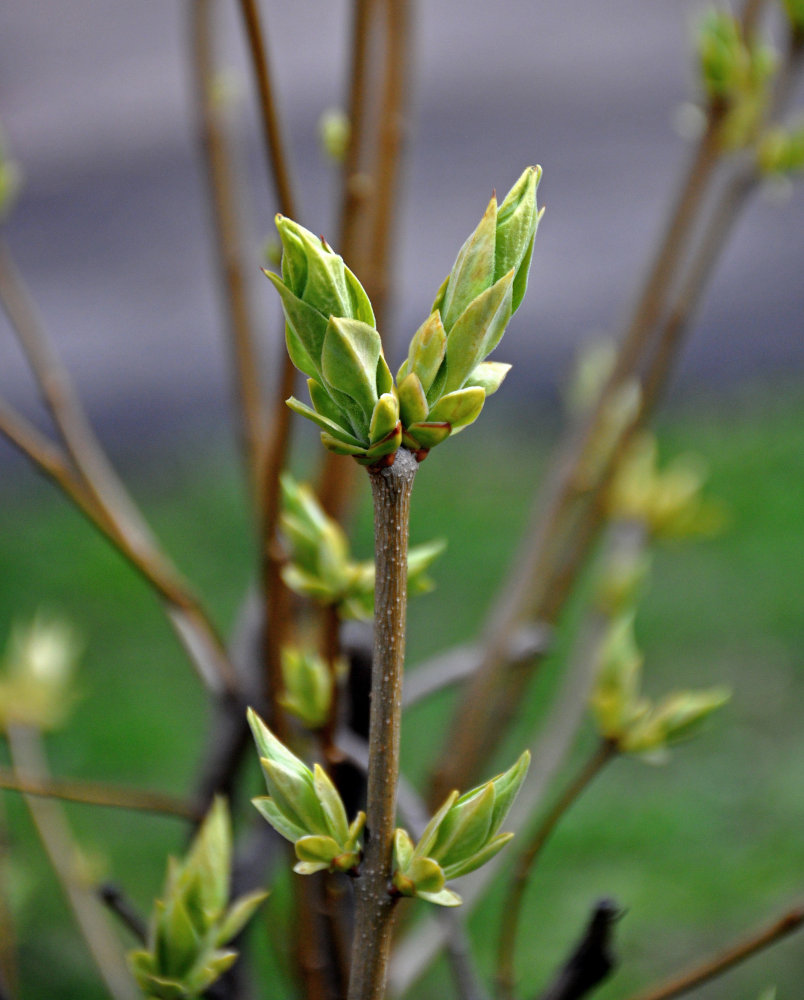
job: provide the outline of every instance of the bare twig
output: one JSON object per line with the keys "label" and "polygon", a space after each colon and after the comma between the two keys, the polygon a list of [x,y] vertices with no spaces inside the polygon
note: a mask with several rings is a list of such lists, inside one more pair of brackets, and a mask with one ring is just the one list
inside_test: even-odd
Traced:
{"label": "bare twig", "polygon": [[67,495],[132,564],[165,601],[170,620],[205,685],[215,693],[235,692],[238,687],[219,635],[197,597],[179,577],[169,560],[157,547],[149,528],[111,467],[84,414],[80,402],[37,317],[30,296],[7,248],[0,244],[0,300],[29,361],[53,420],[66,445],[67,455],[5,404],[0,407],[0,430],[64,490]]}
{"label": "bare twig", "polygon": [[240,428],[252,489],[257,490],[265,421],[264,405],[253,321],[248,300],[234,172],[220,103],[215,96],[214,16],[215,8],[213,0],[195,0],[188,8],[190,19],[190,45],[196,124],[203,155],[214,233],[214,249],[225,308],[229,342],[233,360],[235,394],[240,410]]}
{"label": "bare twig", "polygon": [[75,779],[47,778],[22,778],[15,772],[0,767],[0,789],[18,792],[26,795],[57,799],[91,805],[150,812],[190,820],[200,819],[193,807],[182,800],[170,795]]}
{"label": "bare twig", "polygon": [[270,70],[268,52],[257,0],[239,0],[249,51],[254,81],[259,103],[265,150],[281,213],[293,218],[297,218],[288,159],[284,143]]}
{"label": "bare twig", "polygon": [[616,745],[609,741],[602,741],[563,792],[541,822],[517,860],[501,913],[498,956],[497,981],[500,996],[507,1000],[514,996],[514,962],[516,941],[524,896],[532,870],[543,849],[560,820],[591,782],[616,753]]}
{"label": "bare twig", "polygon": [[418,462],[408,450],[400,449],[389,467],[370,470],[375,516],[375,551],[376,573],[374,643],[367,794],[366,847],[355,889],[356,907],[349,1000],[382,1000],[385,994],[395,902],[388,890],[391,873],[391,860],[399,765],[402,677],[404,663],[407,591],[407,557],[410,498]]}
{"label": "bare twig", "polygon": [[[135,1000],[139,995],[127,970],[118,945],[107,924],[101,905],[90,889],[81,885],[75,874],[77,856],[70,829],[58,804],[52,800],[26,797],[26,802],[40,839],[69,903],[77,923],[105,985],[115,1000]],[[15,767],[25,781],[49,780],[44,751],[39,735],[33,729],[11,726],[7,732],[9,747]]]}
{"label": "bare twig", "polygon": [[719,976],[763,950],[773,945],[804,926],[804,906],[799,906],[792,909],[771,924],[745,939],[727,948],[716,956],[663,984],[635,995],[631,1000],[668,1000],[688,993],[699,986]]}

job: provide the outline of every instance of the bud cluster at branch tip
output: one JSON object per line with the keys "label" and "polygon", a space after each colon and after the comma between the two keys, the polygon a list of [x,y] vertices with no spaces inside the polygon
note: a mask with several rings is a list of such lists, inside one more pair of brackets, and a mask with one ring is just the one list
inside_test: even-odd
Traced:
{"label": "bud cluster at branch tip", "polygon": [[294,221],[278,215],[276,222],[283,248],[281,276],[265,271],[280,295],[285,315],[287,348],[294,365],[307,376],[311,406],[291,397],[287,405],[319,425],[323,444],[336,453],[352,455],[363,465],[389,463],[402,444],[422,458],[431,448],[475,421],[487,397],[498,389],[511,366],[485,360],[498,343],[525,293],[536,231],[542,212],[537,209],[536,194],[542,169],[529,166],[499,206],[494,195],[476,229],[461,248],[452,270],[439,289],[430,314],[413,337],[395,381],[385,360],[370,301],[358,280],[328,244]]}

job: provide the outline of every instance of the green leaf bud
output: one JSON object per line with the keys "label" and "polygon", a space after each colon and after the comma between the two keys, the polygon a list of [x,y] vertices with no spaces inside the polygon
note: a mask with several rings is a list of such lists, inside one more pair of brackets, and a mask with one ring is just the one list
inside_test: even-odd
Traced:
{"label": "green leaf bud", "polygon": [[324,111],[319,120],[319,134],[322,147],[329,158],[335,163],[340,163],[344,161],[349,144],[351,129],[349,118],[341,108],[331,108]]}
{"label": "green leaf bud", "polygon": [[347,816],[340,796],[331,779],[319,764],[314,764],[314,785],[317,796],[323,810],[331,834],[338,844],[345,844],[349,838],[349,826]]}
{"label": "green leaf bud", "polygon": [[758,166],[764,174],[782,176],[804,172],[804,125],[800,125],[796,128],[787,129],[779,127],[767,130],[760,139],[757,151]]}
{"label": "green leaf bud", "polygon": [[591,698],[592,709],[603,738],[618,741],[633,723],[648,711],[648,703],[639,696],[643,658],[637,647],[633,633],[633,613],[626,613],[611,624],[598,652],[597,675]]}
{"label": "green leaf bud", "polygon": [[538,211],[536,198],[538,185],[541,178],[541,168],[537,166],[527,168],[506,196],[497,213],[494,281],[513,268],[515,272],[512,301],[512,313],[517,310],[526,292],[528,276],[537,227],[544,210]]}
{"label": "green leaf bud", "polygon": [[511,838],[514,834],[498,834],[498,830],[523,782],[529,765],[530,754],[526,751],[510,769],[459,797],[457,792],[452,792],[429,822],[415,848],[405,831],[396,831],[394,851],[394,884],[400,894],[417,896],[442,905],[458,905],[460,898],[451,893],[442,897],[444,879],[451,879],[475,870],[495,855]]}
{"label": "green leaf bud", "polygon": [[415,371],[411,371],[400,382],[398,388],[399,410],[403,423],[408,426],[427,419],[429,408],[424,390],[421,381]]}
{"label": "green leaf bud", "polygon": [[[373,445],[385,439],[391,434],[395,434],[399,425],[400,406],[396,396],[390,393],[385,393],[378,399],[371,416],[369,431],[369,439]],[[398,432],[401,436],[401,426]]]}
{"label": "green leaf bud", "polygon": [[496,197],[492,197],[478,226],[461,248],[439,301],[433,306],[441,312],[445,329],[449,330],[470,303],[494,283],[497,206]]}
{"label": "green leaf bud", "polygon": [[300,719],[310,730],[322,727],[327,721],[332,703],[333,685],[333,674],[321,656],[312,651],[304,651],[294,647],[284,647],[281,656],[281,664],[284,690],[280,698],[281,705]]}
{"label": "green leaf bud", "polygon": [[430,412],[429,419],[437,423],[448,423],[453,432],[457,429],[469,425],[477,419],[483,407],[485,399],[485,391],[480,387],[474,386],[461,389],[442,396]]}
{"label": "green leaf bud", "polygon": [[447,337],[440,313],[436,310],[424,321],[415,334],[410,344],[408,357],[398,373],[397,380],[401,384],[407,374],[412,373],[417,376],[425,393],[429,391],[445,357]]}
{"label": "green leaf bud", "polygon": [[271,758],[260,758],[270,797],[253,800],[254,805],[278,833],[295,844],[299,861],[294,870],[300,874],[311,874],[318,870],[347,871],[359,864],[361,848],[359,840],[366,816],[362,813],[349,825],[340,795],[329,777],[317,763],[313,772],[280,743],[251,708],[248,717],[258,748],[270,752]]}
{"label": "green leaf bud", "polygon": [[75,688],[75,673],[83,645],[73,627],[68,621],[39,613],[28,623],[18,623],[12,628],[4,654],[0,663],[0,731],[11,725],[21,725],[43,730],[56,729],[65,723],[77,700]]}
{"label": "green leaf bud", "polygon": [[511,301],[514,272],[512,268],[493,285],[475,297],[448,332],[446,352],[446,379],[442,391],[450,392],[462,387],[466,380],[498,343],[512,314]]}

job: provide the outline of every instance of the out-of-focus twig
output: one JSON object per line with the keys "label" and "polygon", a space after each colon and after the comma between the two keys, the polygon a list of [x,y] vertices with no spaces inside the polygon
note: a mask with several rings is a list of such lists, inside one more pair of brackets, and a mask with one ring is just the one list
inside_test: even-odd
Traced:
{"label": "out-of-focus twig", "polygon": [[721,975],[740,963],[750,958],[759,952],[773,945],[804,926],[804,906],[799,906],[792,909],[769,925],[743,940],[727,948],[715,957],[660,985],[635,995],[631,1000],[670,1000],[688,993],[707,982]]}
{"label": "out-of-focus twig", "polygon": [[261,22],[258,0],[239,0],[247,42],[255,87],[258,98],[265,151],[269,164],[271,176],[281,212],[296,220],[296,208],[287,153],[282,134],[274,87],[271,75],[266,37]]}
{"label": "out-of-focus twig", "polygon": [[231,350],[236,398],[239,404],[241,437],[252,488],[256,497],[265,424],[264,405],[254,324],[248,300],[243,244],[238,208],[236,179],[225,126],[225,114],[215,93],[216,77],[214,17],[216,8],[214,0],[195,0],[189,7],[191,65],[196,125],[204,162],[214,235],[213,240]]}
{"label": "out-of-focus twig", "polygon": [[[484,633],[485,654],[483,664],[466,687],[453,718],[444,753],[435,768],[430,801],[435,805],[451,787],[463,787],[478,776],[479,766],[492,753],[499,735],[506,729],[543,657],[536,655],[528,667],[506,677],[504,649],[507,637],[526,620],[554,625],[602,525],[600,497],[611,478],[619,455],[631,434],[649,418],[677,354],[682,338],[706,287],[725,238],[756,183],[739,177],[726,185],[709,222],[701,209],[723,153],[719,134],[724,109],[715,102],[709,108],[708,121],[622,341],[620,356],[606,391],[590,417],[573,431],[547,483],[544,502],[537,506],[516,566],[503,586],[488,621]],[[593,479],[583,473],[583,462],[599,433],[611,396],[630,379],[644,380],[643,396],[636,416],[622,428],[617,442]],[[795,41],[782,63],[769,116],[778,114],[791,89],[789,84],[800,60],[800,47]]]}
{"label": "out-of-focus twig", "polygon": [[[102,906],[89,888],[84,886],[76,875],[77,854],[69,827],[59,805],[51,799],[26,797],[26,802],[37,832],[102,979],[114,1000],[137,1000],[139,994],[128,972],[118,943],[107,924]],[[10,726],[7,731],[8,742],[14,766],[23,781],[47,781],[49,777],[42,743],[38,733],[26,727]]]}
{"label": "out-of-focus twig", "polygon": [[46,405],[63,440],[67,452],[55,446],[5,403],[0,410],[0,430],[24,453],[52,478],[147,580],[165,602],[167,613],[204,684],[215,693],[236,692],[237,684],[219,635],[201,604],[159,548],[143,518],[110,465],[89,424],[69,378],[38,319],[31,298],[7,248],[0,243],[0,301],[29,362]]}
{"label": "out-of-focus twig", "polygon": [[200,819],[193,807],[181,799],[166,794],[77,779],[49,778],[24,778],[14,771],[0,767],[0,789],[18,792],[28,796],[51,798],[91,805],[155,813],[190,820]]}

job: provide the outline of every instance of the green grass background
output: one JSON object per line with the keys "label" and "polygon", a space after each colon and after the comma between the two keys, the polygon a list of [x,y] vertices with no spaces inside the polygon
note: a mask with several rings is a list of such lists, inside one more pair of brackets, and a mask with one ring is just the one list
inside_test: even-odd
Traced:
{"label": "green grass background", "polygon": [[[660,446],[665,457],[692,449],[706,459],[710,470],[709,492],[729,508],[729,531],[713,539],[657,548],[651,587],[639,610],[637,631],[646,656],[646,686],[654,695],[679,686],[731,685],[733,700],[700,738],[676,750],[669,764],[658,769],[630,760],[615,761],[570,812],[544,854],[528,892],[518,959],[522,996],[531,997],[551,978],[598,896],[614,896],[628,912],[616,930],[621,967],[597,997],[614,1000],[695,960],[779,913],[804,895],[804,698],[802,583],[804,575],[804,391],[791,386],[746,390],[708,401],[678,405],[659,423]],[[16,462],[0,486],[0,642],[14,619],[29,617],[41,606],[62,610],[78,624],[88,642],[80,677],[83,696],[67,729],[47,738],[53,772],[182,793],[197,768],[207,717],[206,703],[152,593],[57,493]],[[437,590],[410,607],[410,668],[429,654],[474,636],[523,529],[532,496],[541,479],[551,434],[510,422],[493,428],[482,423],[432,455],[420,470],[414,494],[412,541],[448,537],[450,547],[435,571]],[[227,631],[253,571],[252,531],[237,466],[224,444],[189,439],[168,453],[131,466],[128,479],[157,532]],[[104,997],[18,796],[0,792],[2,890],[15,914],[23,999]],[[97,873],[121,883],[144,911],[161,886],[166,852],[182,850],[183,829],[175,820],[75,805],[65,810]],[[798,1000],[804,993],[804,935],[798,935],[695,994],[705,1000],[756,1000],[762,988],[776,983],[779,1000]],[[419,783],[441,739],[451,696],[443,695],[411,713],[403,729],[403,764],[408,777]],[[280,886],[252,931],[271,979],[265,997],[292,997],[280,978],[286,889]],[[511,756],[543,715],[562,665],[565,640],[533,688],[522,723],[489,773]],[[501,892],[497,886],[472,918],[478,965],[485,975],[491,970]],[[437,965],[410,994],[423,1000],[451,995],[444,968]],[[367,556],[371,534],[367,492],[364,488],[354,546]],[[566,774],[593,744],[589,726],[581,732]]]}

